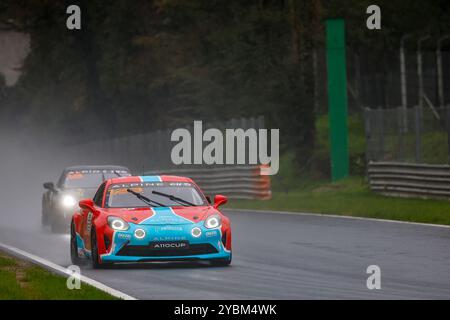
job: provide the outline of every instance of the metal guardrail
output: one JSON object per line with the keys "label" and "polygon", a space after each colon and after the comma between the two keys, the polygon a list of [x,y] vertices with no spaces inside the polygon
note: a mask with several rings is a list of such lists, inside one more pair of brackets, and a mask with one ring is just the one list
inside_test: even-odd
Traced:
{"label": "metal guardrail", "polygon": [[178,169],[156,170],[146,171],[145,174],[150,175],[170,175],[185,176],[194,180],[207,195],[211,195],[222,194],[235,199],[271,199],[271,185],[270,176],[266,176],[260,175],[261,166],[228,166],[222,167]]}
{"label": "metal guardrail", "polygon": [[450,165],[444,165],[415,164],[409,163],[384,162],[369,162],[368,169],[368,174],[370,186],[373,191],[389,196],[406,197],[410,198],[414,197],[421,198],[433,198],[450,200]]}

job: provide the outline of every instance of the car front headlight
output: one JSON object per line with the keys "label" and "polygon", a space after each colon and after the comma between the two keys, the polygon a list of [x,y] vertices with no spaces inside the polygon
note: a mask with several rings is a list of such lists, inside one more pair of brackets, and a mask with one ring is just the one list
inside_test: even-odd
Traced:
{"label": "car front headlight", "polygon": [[119,231],[124,231],[129,229],[129,224],[121,218],[112,216],[109,216],[107,220],[109,226],[113,229]]}
{"label": "car front headlight", "polygon": [[216,228],[220,227],[222,223],[221,216],[216,214],[209,216],[205,221],[204,226],[209,229]]}
{"label": "car front headlight", "polygon": [[76,200],[73,196],[69,195],[64,195],[61,200],[63,207],[67,208],[71,208],[75,206],[76,204]]}

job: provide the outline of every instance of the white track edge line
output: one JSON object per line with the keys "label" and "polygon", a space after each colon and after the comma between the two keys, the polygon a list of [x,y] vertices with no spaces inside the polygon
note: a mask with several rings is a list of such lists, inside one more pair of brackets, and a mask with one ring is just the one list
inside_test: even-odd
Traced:
{"label": "white track edge line", "polygon": [[[73,274],[65,268],[38,256],[32,254],[17,248],[1,243],[0,244],[0,248],[1,248],[16,256],[18,255],[32,261],[45,268],[49,270],[65,276],[70,276]],[[85,283],[92,286],[117,298],[125,300],[137,300],[137,299],[120,291],[116,290],[86,276],[80,275],[80,280]]]}
{"label": "white track edge line", "polygon": [[346,215],[327,214],[319,213],[311,213],[288,211],[267,210],[247,209],[232,208],[228,208],[223,211],[242,211],[252,213],[259,213],[295,215],[312,216],[327,217],[343,219],[366,220],[370,221],[379,222],[395,223],[413,225],[433,227],[446,228],[450,228],[450,225],[446,225],[426,223],[415,222],[395,220],[363,217],[350,216]]}

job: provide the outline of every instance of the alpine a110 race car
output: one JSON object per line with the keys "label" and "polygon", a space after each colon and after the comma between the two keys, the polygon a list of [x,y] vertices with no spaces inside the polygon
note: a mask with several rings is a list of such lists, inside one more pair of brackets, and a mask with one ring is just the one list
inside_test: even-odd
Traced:
{"label": "alpine a110 race car", "polygon": [[128,168],[120,166],[75,166],[64,169],[56,185],[51,182],[44,183],[44,188],[48,190],[43,194],[42,201],[42,216],[41,220],[43,226],[50,225],[53,232],[59,232],[68,230],[73,213],[78,209],[78,201],[85,198],[93,197],[99,186],[102,182],[113,177],[132,176]]}
{"label": "alpine a110 race car", "polygon": [[213,205],[195,183],[190,178],[171,176],[134,176],[106,180],[99,188],[93,199],[86,199],[79,202],[80,210],[73,215],[71,226],[71,240],[70,245],[72,262],[77,265],[89,259],[93,267],[97,268],[114,263],[131,263],[156,261],[201,260],[208,261],[215,265],[230,265],[232,257],[230,220],[219,211],[218,207],[227,202],[227,197],[216,194]]}

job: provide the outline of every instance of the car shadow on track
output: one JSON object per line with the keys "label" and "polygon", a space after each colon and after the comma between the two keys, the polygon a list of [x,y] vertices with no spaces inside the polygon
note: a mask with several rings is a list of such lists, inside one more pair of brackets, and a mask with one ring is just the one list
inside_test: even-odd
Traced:
{"label": "car shadow on track", "polygon": [[231,266],[218,266],[212,265],[207,262],[197,262],[152,262],[130,263],[121,263],[110,265],[101,266],[103,270],[135,270],[139,269],[144,270],[153,270],[176,269],[205,269],[203,268],[212,269],[219,269],[228,268]]}

